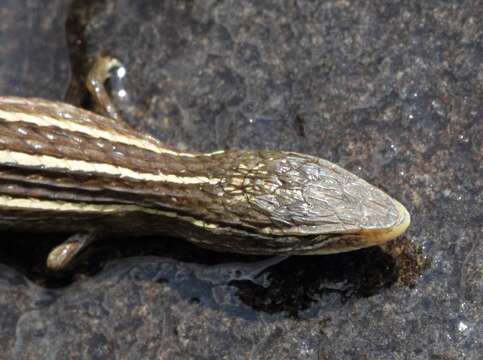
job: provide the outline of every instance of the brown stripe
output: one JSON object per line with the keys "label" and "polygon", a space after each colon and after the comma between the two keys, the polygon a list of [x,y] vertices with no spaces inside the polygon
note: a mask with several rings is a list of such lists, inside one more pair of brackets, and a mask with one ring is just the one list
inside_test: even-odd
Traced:
{"label": "brown stripe", "polygon": [[[197,165],[201,162],[183,158],[184,164],[180,164],[179,157],[167,154],[158,154],[148,150],[142,149],[136,146],[110,142],[106,140],[94,138],[82,133],[69,131],[53,126],[40,126],[24,122],[11,122],[3,121],[0,117],[0,149],[26,153],[32,155],[44,155],[64,159],[78,160],[95,163],[104,163],[130,169],[138,172],[156,174],[160,172],[180,176],[196,176],[198,172],[202,171],[204,167]],[[186,171],[186,167],[190,169],[188,175]]]}
{"label": "brown stripe", "polygon": [[23,182],[7,181],[0,179],[0,194],[7,195],[13,197],[44,199],[58,201],[79,202],[94,203],[92,204],[101,203],[133,203],[125,199],[129,197],[126,193],[123,199],[117,198],[110,196],[105,192],[99,192],[95,194],[83,190],[73,189],[63,189],[55,188],[33,184],[27,184]]}
{"label": "brown stripe", "polygon": [[56,125],[68,131],[78,131],[89,134],[90,133],[97,138],[102,138],[113,142],[117,141],[122,143],[136,145],[141,148],[154,151],[156,153],[171,154],[176,156],[189,157],[208,157],[221,152],[199,154],[179,152],[164,145],[150,135],[138,132],[121,121],[116,120],[98,115],[80,108],[76,108],[64,103],[50,101],[42,99],[34,99],[11,97],[0,97],[0,115],[4,116],[8,121],[19,121],[23,120],[28,122],[46,126]]}
{"label": "brown stripe", "polygon": [[33,116],[43,115],[55,119],[72,123],[91,127],[99,130],[112,132],[113,131],[121,135],[130,136],[134,135],[150,142],[156,145],[160,145],[154,140],[148,136],[138,133],[123,122],[99,115],[87,110],[75,107],[65,103],[34,98],[27,99],[27,98],[0,97],[0,109],[8,111],[24,113]]}

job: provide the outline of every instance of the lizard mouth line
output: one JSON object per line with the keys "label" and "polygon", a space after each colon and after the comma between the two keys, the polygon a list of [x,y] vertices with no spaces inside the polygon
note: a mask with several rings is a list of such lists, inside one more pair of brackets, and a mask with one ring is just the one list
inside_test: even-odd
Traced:
{"label": "lizard mouth line", "polygon": [[351,251],[372,246],[375,246],[383,244],[398,237],[404,233],[410,225],[411,219],[409,212],[407,210],[402,204],[395,200],[393,200],[399,215],[398,217],[399,221],[395,225],[385,229],[376,229],[362,230],[361,232],[352,234],[341,234],[325,242],[319,249],[305,253],[314,255],[331,254]]}

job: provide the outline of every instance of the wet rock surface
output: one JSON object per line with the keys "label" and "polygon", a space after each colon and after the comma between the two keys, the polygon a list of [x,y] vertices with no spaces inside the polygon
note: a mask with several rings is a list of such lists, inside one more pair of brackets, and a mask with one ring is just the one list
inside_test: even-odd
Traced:
{"label": "wet rock surface", "polygon": [[[176,239],[114,239],[95,246],[71,273],[58,276],[46,273],[41,262],[50,247],[62,237],[0,234],[0,359],[66,358],[259,359],[478,359],[482,351],[482,170],[483,102],[481,4],[475,1],[389,3],[384,1],[345,2],[341,1],[113,1],[51,2],[51,18],[40,8],[18,7],[7,0],[0,10],[7,15],[1,26],[1,41],[25,52],[2,52],[0,94],[11,94],[11,64],[18,63],[21,70],[36,62],[35,71],[15,70],[19,78],[15,94],[31,96],[34,88],[23,84],[51,84],[37,87],[36,96],[60,98],[67,86],[69,57],[59,41],[57,13],[66,18],[70,58],[74,72],[69,100],[82,98],[80,83],[92,57],[101,52],[118,57],[126,67],[127,77],[110,81],[122,114],[138,129],[149,132],[177,148],[204,150],[239,147],[297,150],[317,155],[339,164],[384,189],[408,207],[414,221],[406,237],[386,247],[330,256],[291,258],[259,273],[260,258],[219,254],[195,248]],[[22,45],[6,32],[22,24],[46,44],[40,63],[29,42]]]}

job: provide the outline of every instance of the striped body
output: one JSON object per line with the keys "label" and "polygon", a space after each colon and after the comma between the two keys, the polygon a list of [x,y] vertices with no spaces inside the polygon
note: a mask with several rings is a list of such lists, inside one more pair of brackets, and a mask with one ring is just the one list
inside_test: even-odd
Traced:
{"label": "striped body", "polygon": [[62,103],[38,99],[0,97],[0,229],[20,231],[59,231],[138,235],[172,234],[213,249],[255,254],[284,254],[327,253],[351,250],[383,242],[400,234],[409,225],[409,216],[403,206],[383,192],[336,165],[316,157],[295,153],[267,151],[222,151],[211,153],[182,153],[165,147],[152,137],[138,133],[120,122]]}

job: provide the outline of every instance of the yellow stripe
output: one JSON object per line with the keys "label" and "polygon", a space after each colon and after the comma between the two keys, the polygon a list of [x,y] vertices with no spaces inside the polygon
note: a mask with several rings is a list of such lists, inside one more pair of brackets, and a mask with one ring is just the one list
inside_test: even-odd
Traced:
{"label": "yellow stripe", "polygon": [[[67,131],[78,132],[100,139],[124,144],[134,146],[160,154],[166,154],[189,157],[208,156],[223,153],[223,150],[210,153],[206,153],[196,154],[179,152],[162,147],[160,143],[155,139],[147,135],[141,135],[145,138],[140,137],[128,136],[121,134],[114,129],[107,131],[91,126],[81,124],[70,120],[75,117],[67,111],[71,106],[67,104],[51,102],[39,100],[33,100],[11,97],[0,97],[0,104],[11,103],[24,105],[28,104],[32,106],[41,105],[52,107],[56,106],[57,112],[63,119],[57,119],[53,117],[42,114],[33,115],[21,112],[9,111],[0,110],[0,117],[8,122],[16,122],[21,121],[42,126],[55,126]],[[74,109],[77,111],[82,111],[82,109]],[[90,114],[85,110],[86,115]],[[85,119],[86,122],[90,120]]]}
{"label": "yellow stripe", "polygon": [[160,172],[156,174],[144,173],[137,172],[130,169],[103,163],[96,163],[79,160],[63,159],[45,155],[32,155],[24,153],[5,150],[0,150],[0,163],[5,165],[16,166],[33,167],[45,169],[64,169],[68,171],[86,173],[108,174],[109,175],[138,180],[180,184],[217,184],[222,180],[218,178],[210,178],[201,176],[191,177],[183,177],[170,174],[164,174]]}
{"label": "yellow stripe", "polygon": [[78,202],[55,201],[49,200],[44,200],[33,198],[15,198],[5,195],[0,195],[0,208],[19,209],[37,211],[75,212],[82,213],[101,213],[105,214],[114,213],[120,213],[141,212],[149,214],[183,219],[199,227],[215,229],[219,227],[215,224],[209,223],[189,217],[180,217],[177,213],[142,207],[143,206],[131,205],[107,204],[94,204]]}
{"label": "yellow stripe", "polygon": [[[130,205],[113,205],[80,203],[72,203],[61,201],[42,200],[33,198],[15,198],[8,196],[0,195],[0,206],[10,208],[34,210],[40,210],[53,211],[68,212],[91,213],[89,212],[100,213],[105,213],[126,212],[150,210],[138,206]],[[154,210],[145,212],[155,212]]]}
{"label": "yellow stripe", "polygon": [[140,148],[158,153],[162,153],[174,155],[178,155],[178,153],[150,143],[146,140],[127,136],[116,133],[115,130],[107,131],[92,127],[83,125],[75,122],[68,121],[69,116],[62,120],[39,114],[37,115],[33,115],[17,112],[13,112],[0,110],[0,117],[9,122],[16,122],[21,121],[38,125],[39,126],[55,126],[67,131],[78,132],[97,138],[129,145],[133,145]]}

